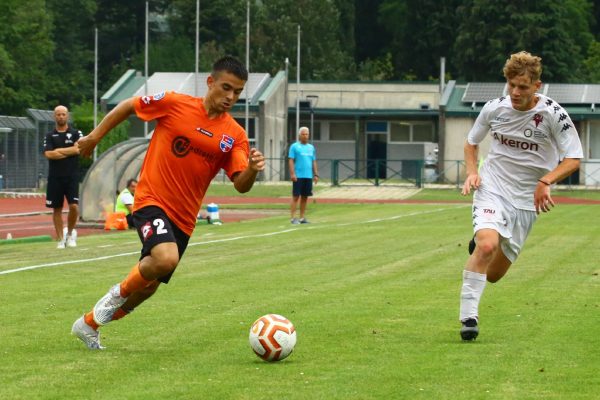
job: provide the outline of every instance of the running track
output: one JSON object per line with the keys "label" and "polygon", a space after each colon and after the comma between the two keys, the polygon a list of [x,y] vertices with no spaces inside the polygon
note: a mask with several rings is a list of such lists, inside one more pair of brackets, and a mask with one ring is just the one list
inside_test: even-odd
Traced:
{"label": "running track", "polygon": [[[54,229],[52,223],[51,210],[45,207],[45,196],[37,197],[0,198],[0,239],[5,239],[9,232],[13,238],[18,238],[41,235],[50,235],[55,238]],[[220,205],[257,203],[262,204],[289,204],[290,198],[267,198],[238,196],[236,197],[208,197],[204,199],[204,205],[213,202]],[[261,210],[225,210],[221,209],[220,214],[222,222],[236,222],[242,220],[265,217],[274,214]],[[342,199],[314,199],[310,200],[322,203],[402,203],[409,204],[422,203],[422,201],[412,200],[388,200]],[[109,234],[115,231],[104,231],[100,226],[92,224],[82,224],[77,227],[79,236],[103,232]],[[557,204],[600,204],[600,201],[555,196],[554,199]],[[276,214],[285,215],[285,211]],[[62,220],[67,220],[65,214]]]}

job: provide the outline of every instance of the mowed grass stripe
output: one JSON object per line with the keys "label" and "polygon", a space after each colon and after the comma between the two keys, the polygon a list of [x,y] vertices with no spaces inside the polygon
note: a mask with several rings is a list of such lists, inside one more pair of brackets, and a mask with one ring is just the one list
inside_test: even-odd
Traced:
{"label": "mowed grass stripe", "polygon": [[[154,298],[125,319],[102,329],[107,352],[89,352],[68,334],[72,322],[128,271],[138,256],[83,264],[75,268],[53,268],[1,276],[0,298],[4,363],[0,364],[0,398],[103,398],[119,396],[130,399],[167,398],[251,399],[265,397],[265,382],[290,399],[379,399],[383,398],[464,399],[529,399],[594,398],[597,386],[598,344],[597,310],[598,266],[596,207],[561,206],[539,219],[520,259],[501,282],[487,287],[482,303],[482,334],[476,343],[461,343],[458,336],[458,301],[462,269],[467,258],[466,244],[471,234],[470,209],[464,206],[392,220],[395,216],[441,208],[437,206],[378,205],[311,205],[312,224],[282,235],[264,236],[189,248],[171,283],[160,289]],[[266,364],[253,355],[246,340],[251,322],[266,312],[278,312],[293,320],[298,330],[298,346],[290,358],[279,364]],[[210,240],[290,229],[289,220],[280,217],[213,228],[198,227],[198,233],[212,233]],[[45,257],[30,250],[26,256],[39,263]],[[388,218],[380,223],[360,222]]]}

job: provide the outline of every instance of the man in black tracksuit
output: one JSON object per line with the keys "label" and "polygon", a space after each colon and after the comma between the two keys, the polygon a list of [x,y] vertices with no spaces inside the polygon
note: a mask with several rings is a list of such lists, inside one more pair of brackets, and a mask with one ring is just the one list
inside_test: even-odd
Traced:
{"label": "man in black tracksuit", "polygon": [[[68,125],[69,114],[67,108],[63,106],[57,106],[54,111],[54,116],[56,124],[54,130],[46,134],[44,145],[44,156],[49,159],[49,167],[46,200],[46,206],[53,209],[53,222],[59,242],[57,248],[62,249],[66,247],[76,247],[76,232],[75,227],[79,214],[78,204],[79,198],[79,150],[75,143],[82,137],[82,133]],[[62,210],[65,197],[69,206],[67,228],[63,229]]]}

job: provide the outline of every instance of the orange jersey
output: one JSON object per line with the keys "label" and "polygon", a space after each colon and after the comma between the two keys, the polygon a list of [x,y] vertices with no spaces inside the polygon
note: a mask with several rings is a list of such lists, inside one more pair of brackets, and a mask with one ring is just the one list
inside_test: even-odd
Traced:
{"label": "orange jersey", "polygon": [[210,183],[220,169],[224,169],[230,179],[235,173],[243,171],[248,165],[249,153],[249,144],[244,130],[227,112],[214,119],[209,118],[202,99],[172,92],[167,92],[151,96],[142,96],[134,100],[135,111],[138,117],[146,121],[157,119],[157,124],[141,169],[140,178],[135,194],[134,211],[151,205],[160,207],[175,224],[188,235],[192,234],[204,195]]}

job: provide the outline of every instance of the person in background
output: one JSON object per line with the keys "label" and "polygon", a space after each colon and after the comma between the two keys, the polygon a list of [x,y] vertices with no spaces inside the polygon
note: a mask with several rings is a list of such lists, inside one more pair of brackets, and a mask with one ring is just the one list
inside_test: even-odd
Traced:
{"label": "person in background", "polygon": [[[302,224],[309,223],[305,216],[308,197],[312,196],[313,181],[316,185],[319,179],[315,147],[309,143],[310,132],[307,127],[300,127],[298,134],[298,141],[291,145],[288,154],[290,175],[293,183],[292,192],[292,199],[290,208],[292,224]],[[298,200],[300,200],[299,214],[299,218],[296,218],[296,211],[298,207]]]}
{"label": "person in background", "polygon": [[[60,105],[54,109],[55,129],[47,133],[44,142],[44,155],[49,161],[48,180],[46,198],[46,207],[53,209],[53,223],[58,240],[57,249],[63,249],[67,247],[76,247],[77,232],[75,228],[79,213],[78,203],[79,199],[79,149],[76,143],[82,137],[82,133],[68,125],[69,113],[67,107]],[[67,220],[67,227],[63,227],[62,211],[65,197],[69,208]]]}
{"label": "person in background", "polygon": [[126,184],[126,188],[121,191],[118,195],[115,204],[114,212],[121,212],[125,214],[127,219],[128,227],[131,229],[135,228],[133,220],[132,211],[133,213],[134,196],[135,192],[138,182],[136,179],[129,179]]}

